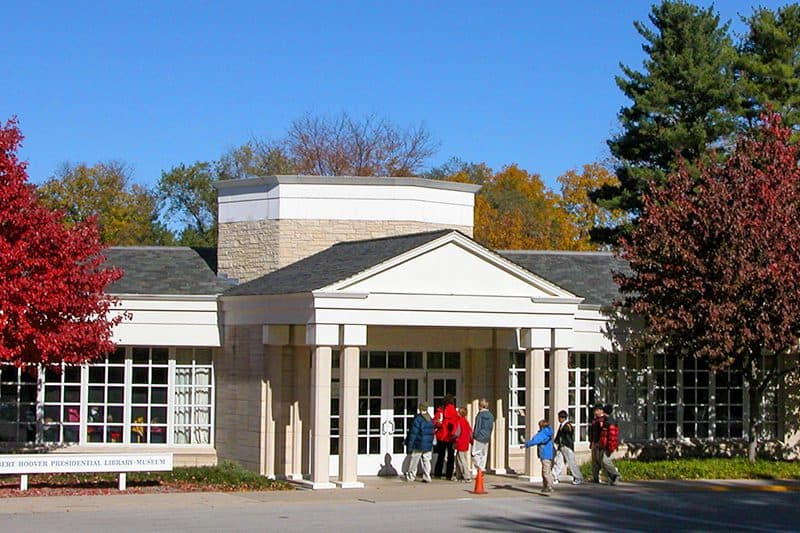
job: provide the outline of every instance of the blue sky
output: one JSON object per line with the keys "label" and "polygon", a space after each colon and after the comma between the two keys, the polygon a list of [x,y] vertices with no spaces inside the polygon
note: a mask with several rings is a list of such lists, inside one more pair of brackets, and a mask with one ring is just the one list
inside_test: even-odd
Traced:
{"label": "blue sky", "polygon": [[[639,68],[643,57],[640,38],[631,24],[648,16],[650,1],[574,1],[566,2],[432,2],[414,1],[392,2],[9,2],[4,5],[3,88],[0,92],[0,121],[16,114],[26,139],[21,155],[28,160],[31,180],[40,184],[64,161],[93,163],[114,158],[130,164],[136,181],[151,187],[164,171],[179,163],[217,159],[225,150],[254,138],[279,138],[291,121],[305,113],[333,115],[345,110],[357,118],[372,112],[402,125],[424,124],[441,145],[429,164],[437,165],[454,156],[496,167],[514,163],[541,175],[551,187],[562,172],[607,157],[606,139],[617,129],[616,111],[627,102],[614,83],[619,61]],[[774,8],[787,2],[724,0],[717,7],[724,19],[738,20],[737,13],[749,14],[754,3]]]}

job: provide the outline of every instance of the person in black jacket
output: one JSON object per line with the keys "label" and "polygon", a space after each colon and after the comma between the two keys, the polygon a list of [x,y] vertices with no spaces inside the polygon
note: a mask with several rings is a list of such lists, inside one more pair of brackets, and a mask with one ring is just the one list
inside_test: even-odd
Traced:
{"label": "person in black jacket", "polygon": [[557,447],[557,451],[554,463],[553,472],[553,476],[556,483],[560,475],[564,470],[565,465],[568,466],[573,478],[572,484],[577,485],[582,484],[584,480],[580,470],[577,464],[574,452],[574,439],[575,431],[574,426],[568,419],[568,412],[563,410],[558,413],[558,420],[559,422],[554,442]]}

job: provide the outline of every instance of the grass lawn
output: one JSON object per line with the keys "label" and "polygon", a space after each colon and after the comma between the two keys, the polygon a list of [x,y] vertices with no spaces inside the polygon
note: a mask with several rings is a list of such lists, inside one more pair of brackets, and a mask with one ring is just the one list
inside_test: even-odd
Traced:
{"label": "grass lawn", "polygon": [[[615,460],[616,465],[623,479],[628,481],[641,480],[680,480],[703,479],[770,479],[795,480],[800,479],[800,462],[775,461],[761,460],[752,463],[742,458],[712,458],[708,459],[681,459],[657,461]],[[584,464],[581,469],[587,479],[591,479],[591,464]]]}
{"label": "grass lawn", "polygon": [[[176,467],[172,472],[132,472],[127,475],[127,493],[214,491],[262,491],[291,489],[291,485],[284,482],[271,480],[245,469],[233,462],[224,462],[217,466],[211,467]],[[29,476],[29,490],[24,493],[19,491],[19,476],[0,476],[0,497],[26,495],[77,495],[119,493],[117,473],[102,474],[37,474]]]}

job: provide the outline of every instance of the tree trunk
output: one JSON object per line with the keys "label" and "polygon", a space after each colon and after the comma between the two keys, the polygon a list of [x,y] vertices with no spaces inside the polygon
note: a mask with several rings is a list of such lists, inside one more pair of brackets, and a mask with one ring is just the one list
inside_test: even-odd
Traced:
{"label": "tree trunk", "polygon": [[747,379],[747,393],[750,409],[747,427],[747,460],[752,463],[756,463],[756,455],[758,452],[758,437],[761,426],[761,383],[758,377],[758,369],[754,359],[749,365]]}

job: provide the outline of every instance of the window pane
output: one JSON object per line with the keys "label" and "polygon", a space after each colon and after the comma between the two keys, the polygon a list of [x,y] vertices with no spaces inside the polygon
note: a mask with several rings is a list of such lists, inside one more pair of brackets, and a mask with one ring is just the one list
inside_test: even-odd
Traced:
{"label": "window pane", "polygon": [[388,352],[388,368],[400,369],[405,367],[405,356],[404,352]]}
{"label": "window pane", "polygon": [[151,392],[152,399],[152,403],[157,404],[167,404],[167,388],[163,387],[154,387]]}
{"label": "window pane", "polygon": [[124,391],[123,387],[108,387],[108,403],[124,403]]}
{"label": "window pane", "polygon": [[445,354],[445,368],[450,369],[458,369],[461,367],[460,358],[461,353],[455,352],[449,352]]}
{"label": "window pane", "polygon": [[419,368],[419,369],[423,368],[422,356],[422,352],[407,352],[406,357],[406,367],[409,368]]}
{"label": "window pane", "polygon": [[154,364],[167,364],[168,360],[168,348],[153,348],[151,352],[152,362]]}
{"label": "window pane", "polygon": [[387,356],[386,352],[375,352],[371,351],[369,354],[369,368],[386,368],[387,364]]}
{"label": "window pane", "polygon": [[145,364],[149,362],[149,357],[150,353],[148,348],[134,347],[133,350],[133,360],[134,364]]}

